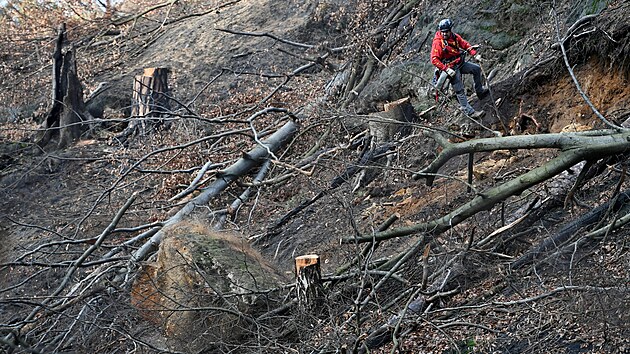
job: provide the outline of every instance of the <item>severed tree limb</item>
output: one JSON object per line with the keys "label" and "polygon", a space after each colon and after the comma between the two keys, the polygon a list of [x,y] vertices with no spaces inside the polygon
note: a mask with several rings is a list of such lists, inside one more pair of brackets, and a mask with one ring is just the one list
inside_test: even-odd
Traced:
{"label": "severed tree limb", "polygon": [[630,130],[626,132],[604,136],[583,136],[575,134],[557,134],[522,136],[500,138],[480,139],[452,145],[443,150],[436,160],[421,172],[431,178],[431,173],[436,171],[452,157],[473,151],[489,151],[509,148],[544,147],[557,147],[564,150],[559,156],[532,170],[499,186],[491,188],[479,194],[472,200],[439,219],[370,235],[342,238],[341,243],[358,243],[371,242],[404,236],[424,232],[438,234],[449,229],[481,211],[488,210],[498,203],[554,176],[568,169],[582,160],[595,158],[622,153],[630,149]]}
{"label": "severed tree limb", "polygon": [[[414,175],[414,179],[425,178],[429,187],[433,182],[435,173],[447,162],[456,156],[473,152],[487,152],[505,149],[557,148],[563,151],[580,148],[593,149],[593,153],[605,153],[606,147],[610,145],[613,150],[629,148],[630,130],[619,132],[606,130],[572,133],[565,133],[530,135],[525,135],[479,139],[471,140],[455,144],[448,142],[444,137],[435,140],[444,148],[435,160],[425,168]],[[439,138],[440,134],[435,133],[434,137]]]}
{"label": "severed tree limb", "polygon": [[519,193],[565,170],[581,160],[583,154],[576,150],[573,150],[562,154],[557,158],[548,162],[548,163],[502,185],[489,189],[476,197],[474,199],[441,218],[428,222],[395,229],[374,235],[342,239],[343,243],[356,243],[370,242],[374,239],[381,240],[405,236],[421,232],[429,232],[435,234],[441,233],[455,226],[478,212],[491,209],[496,204],[506,199],[511,196]]}
{"label": "severed tree limb", "polygon": [[[305,49],[311,49],[317,47],[314,45],[306,44],[292,41],[284,39],[270,33],[266,32],[249,32],[237,31],[224,28],[217,28],[216,30],[236,35],[243,35],[257,37],[268,37],[276,41],[286,44]],[[351,48],[351,46],[343,46],[345,47],[331,48],[326,49],[332,53],[337,53],[347,49]]]}

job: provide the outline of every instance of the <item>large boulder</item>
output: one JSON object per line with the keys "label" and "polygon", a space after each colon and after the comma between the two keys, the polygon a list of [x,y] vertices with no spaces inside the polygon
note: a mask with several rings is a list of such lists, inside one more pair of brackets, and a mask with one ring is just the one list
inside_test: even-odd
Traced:
{"label": "large boulder", "polygon": [[213,231],[198,222],[181,222],[165,230],[165,236],[153,261],[143,265],[142,270],[132,289],[132,302],[147,319],[161,326],[166,336],[186,343],[191,351],[206,346],[210,343],[235,341],[246,336],[253,323],[253,318],[258,314],[268,311],[271,306],[268,290],[276,288],[284,283],[283,277],[255,251],[248,244],[245,239],[234,234]]}

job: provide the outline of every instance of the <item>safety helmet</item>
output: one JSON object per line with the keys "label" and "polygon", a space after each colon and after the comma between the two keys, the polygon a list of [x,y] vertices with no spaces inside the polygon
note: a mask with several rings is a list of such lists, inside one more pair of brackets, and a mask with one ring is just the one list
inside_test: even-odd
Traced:
{"label": "safety helmet", "polygon": [[449,19],[447,18],[440,21],[438,27],[441,32],[449,31],[452,29],[453,25],[452,21]]}

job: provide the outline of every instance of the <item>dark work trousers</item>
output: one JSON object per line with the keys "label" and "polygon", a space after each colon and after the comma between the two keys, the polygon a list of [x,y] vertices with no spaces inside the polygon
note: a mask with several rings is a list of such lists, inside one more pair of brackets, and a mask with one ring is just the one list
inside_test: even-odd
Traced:
{"label": "dark work trousers", "polygon": [[458,67],[452,69],[456,71],[455,77],[451,78],[451,84],[456,94],[457,99],[460,104],[462,110],[467,114],[473,114],[475,111],[470,105],[465,94],[462,78],[462,74],[473,74],[474,88],[477,93],[482,92],[483,88],[481,76],[481,69],[479,65],[469,62],[465,62]]}

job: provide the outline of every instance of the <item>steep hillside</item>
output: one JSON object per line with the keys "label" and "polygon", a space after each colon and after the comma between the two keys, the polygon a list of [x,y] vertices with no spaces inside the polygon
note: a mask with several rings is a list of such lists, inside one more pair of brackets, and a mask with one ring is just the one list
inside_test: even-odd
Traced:
{"label": "steep hillside", "polygon": [[[285,353],[319,353],[598,353],[628,351],[630,260],[628,235],[627,123],[630,113],[628,4],[620,1],[471,1],[459,7],[450,2],[270,1],[174,2],[130,21],[122,12],[141,13],[127,8],[108,23],[115,38],[98,28],[87,37],[71,31],[69,41],[77,46],[79,75],[87,91],[102,82],[104,90],[87,105],[102,122],[93,125],[77,143],[64,150],[33,144],[34,131],[50,108],[48,89],[34,90],[31,85],[45,81],[49,71],[33,67],[26,80],[15,64],[3,66],[3,87],[15,86],[15,92],[3,94],[0,168],[0,349],[9,352]],[[464,116],[447,92],[436,97],[429,85],[434,71],[427,59],[436,23],[445,16],[456,20],[456,31],[481,48],[483,74],[490,82],[491,96],[480,101],[471,94],[472,105],[487,112],[478,122]],[[168,67],[172,110],[146,135],[122,141],[119,134],[137,117],[129,117],[132,78],[147,67]],[[214,227],[222,230],[217,239],[248,254],[243,271],[255,279],[242,294],[233,274],[217,265],[222,257],[194,253],[205,241],[184,242],[167,227],[184,209],[196,235],[215,234]],[[322,299],[313,309],[299,305],[293,277],[296,255],[319,254],[323,276]],[[379,114],[385,104],[406,97],[415,116],[386,141],[370,141],[376,129],[390,129]],[[196,202],[230,177],[234,167],[252,160],[260,152],[268,163],[245,173],[207,201]],[[269,140],[292,123],[299,129],[273,154]],[[260,288],[251,266],[256,262],[281,285]],[[137,256],[143,249],[157,249],[162,232],[169,243],[144,257]],[[458,148],[437,170],[426,170],[447,153]],[[160,255],[167,252],[177,261],[170,263]],[[557,139],[544,146],[545,136]],[[565,158],[572,164],[553,164]],[[527,188],[517,188],[539,178]]]}

